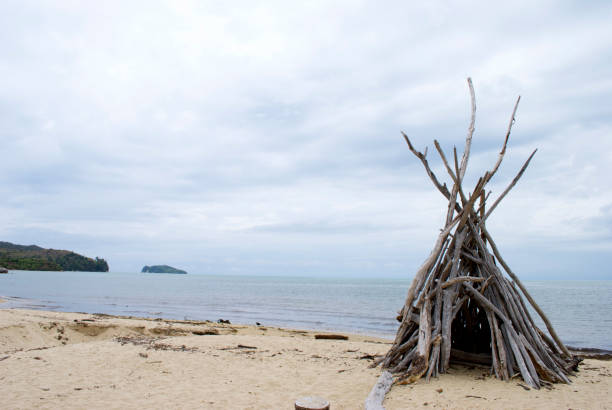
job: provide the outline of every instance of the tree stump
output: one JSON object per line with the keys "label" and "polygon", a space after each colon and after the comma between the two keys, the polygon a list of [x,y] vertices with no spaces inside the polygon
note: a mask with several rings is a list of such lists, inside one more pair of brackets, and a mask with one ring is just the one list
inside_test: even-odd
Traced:
{"label": "tree stump", "polygon": [[295,410],[330,410],[330,405],[328,401],[322,398],[318,397],[314,397],[310,396],[311,397],[304,397],[296,400],[295,405]]}

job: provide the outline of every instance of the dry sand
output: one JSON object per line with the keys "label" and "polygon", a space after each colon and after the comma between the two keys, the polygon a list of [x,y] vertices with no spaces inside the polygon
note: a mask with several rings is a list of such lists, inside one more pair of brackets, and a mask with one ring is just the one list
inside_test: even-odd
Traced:
{"label": "dry sand", "polygon": [[[141,408],[291,409],[296,398],[311,395],[321,396],[330,401],[332,409],[359,409],[382,371],[378,368],[371,369],[372,356],[383,354],[389,347],[389,341],[364,336],[348,335],[349,340],[315,340],[315,332],[264,327],[195,322],[125,318],[103,315],[8,309],[0,309],[0,407],[8,409],[53,408],[99,408],[110,409]],[[585,360],[571,385],[557,385],[551,390],[525,390],[518,381],[502,382],[490,377],[487,370],[453,366],[450,373],[428,383],[421,381],[413,385],[393,387],[383,403],[387,409],[428,408],[535,408],[612,409],[612,362]]]}

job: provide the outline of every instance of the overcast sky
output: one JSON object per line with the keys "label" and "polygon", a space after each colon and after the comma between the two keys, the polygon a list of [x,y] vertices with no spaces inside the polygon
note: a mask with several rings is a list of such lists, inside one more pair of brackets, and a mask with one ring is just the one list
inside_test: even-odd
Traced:
{"label": "overcast sky", "polygon": [[422,2],[326,1],[295,2],[111,1],[93,2],[4,0],[0,4],[0,240],[70,250],[107,259],[113,272],[136,272],[146,264],[169,264],[195,273],[342,276],[410,277],[429,253],[445,217],[446,204],[404,142],[399,131],[405,131],[420,150],[427,146],[434,170],[449,183],[431,142],[436,137],[448,152],[463,145],[469,120],[469,94],[465,78],[472,76],[476,92],[477,120],[467,181],[474,181],[494,164],[516,97],[522,97],[505,161],[490,187],[493,198],[502,191],[534,148],[539,149],[524,177],[489,219],[488,226],[506,259],[518,274],[527,279],[582,278],[612,279],[612,23],[612,3],[605,1]]}

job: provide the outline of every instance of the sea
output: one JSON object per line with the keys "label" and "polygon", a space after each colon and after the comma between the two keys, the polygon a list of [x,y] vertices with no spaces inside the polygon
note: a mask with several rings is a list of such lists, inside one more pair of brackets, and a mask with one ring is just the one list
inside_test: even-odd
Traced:
{"label": "sea", "polygon": [[[0,275],[0,297],[6,301],[0,304],[0,308],[21,308],[73,312],[98,313],[144,317],[189,320],[228,320],[237,324],[260,324],[298,329],[345,332],[393,339],[398,323],[395,318],[404,301],[411,279],[367,278],[240,276],[193,274],[177,274],[12,271],[8,274]],[[549,318],[560,338],[569,346],[612,350],[612,281],[525,281],[525,286]],[[532,311],[532,316],[541,330],[546,328]]]}

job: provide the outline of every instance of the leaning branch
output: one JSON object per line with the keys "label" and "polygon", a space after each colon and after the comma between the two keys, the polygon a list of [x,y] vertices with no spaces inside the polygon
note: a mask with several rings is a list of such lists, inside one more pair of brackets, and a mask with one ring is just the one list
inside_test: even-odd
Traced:
{"label": "leaning branch", "polygon": [[515,120],[516,113],[518,106],[521,97],[519,96],[515,104],[509,123],[503,144],[499,154],[496,162],[493,168],[489,173],[488,179],[491,179],[498,169],[502,161],[505,154],[507,145],[513,124],[514,124]]}
{"label": "leaning branch", "polygon": [[489,217],[492,212],[501,201],[514,186],[518,181],[521,177],[528,166],[531,160],[537,151],[537,149],[535,149],[524,164],[518,173],[509,185],[497,199],[489,209],[486,213],[484,218],[480,221],[480,225],[483,225],[484,221]]}
{"label": "leaning branch", "polygon": [[475,95],[473,84],[471,78],[468,77],[467,81],[469,87],[471,102],[471,118],[466,139],[464,151],[461,162],[459,175],[458,176],[459,180],[462,180],[465,174],[469,157],[471,145],[472,138],[475,128],[475,116],[476,112]]}
{"label": "leaning branch", "polygon": [[428,162],[426,158],[426,154],[420,152],[415,149],[407,135],[402,131],[402,134],[408,145],[411,151],[423,164],[428,175],[436,187],[447,199],[450,197],[450,193],[447,188],[445,184],[440,184],[437,178],[429,166]]}

